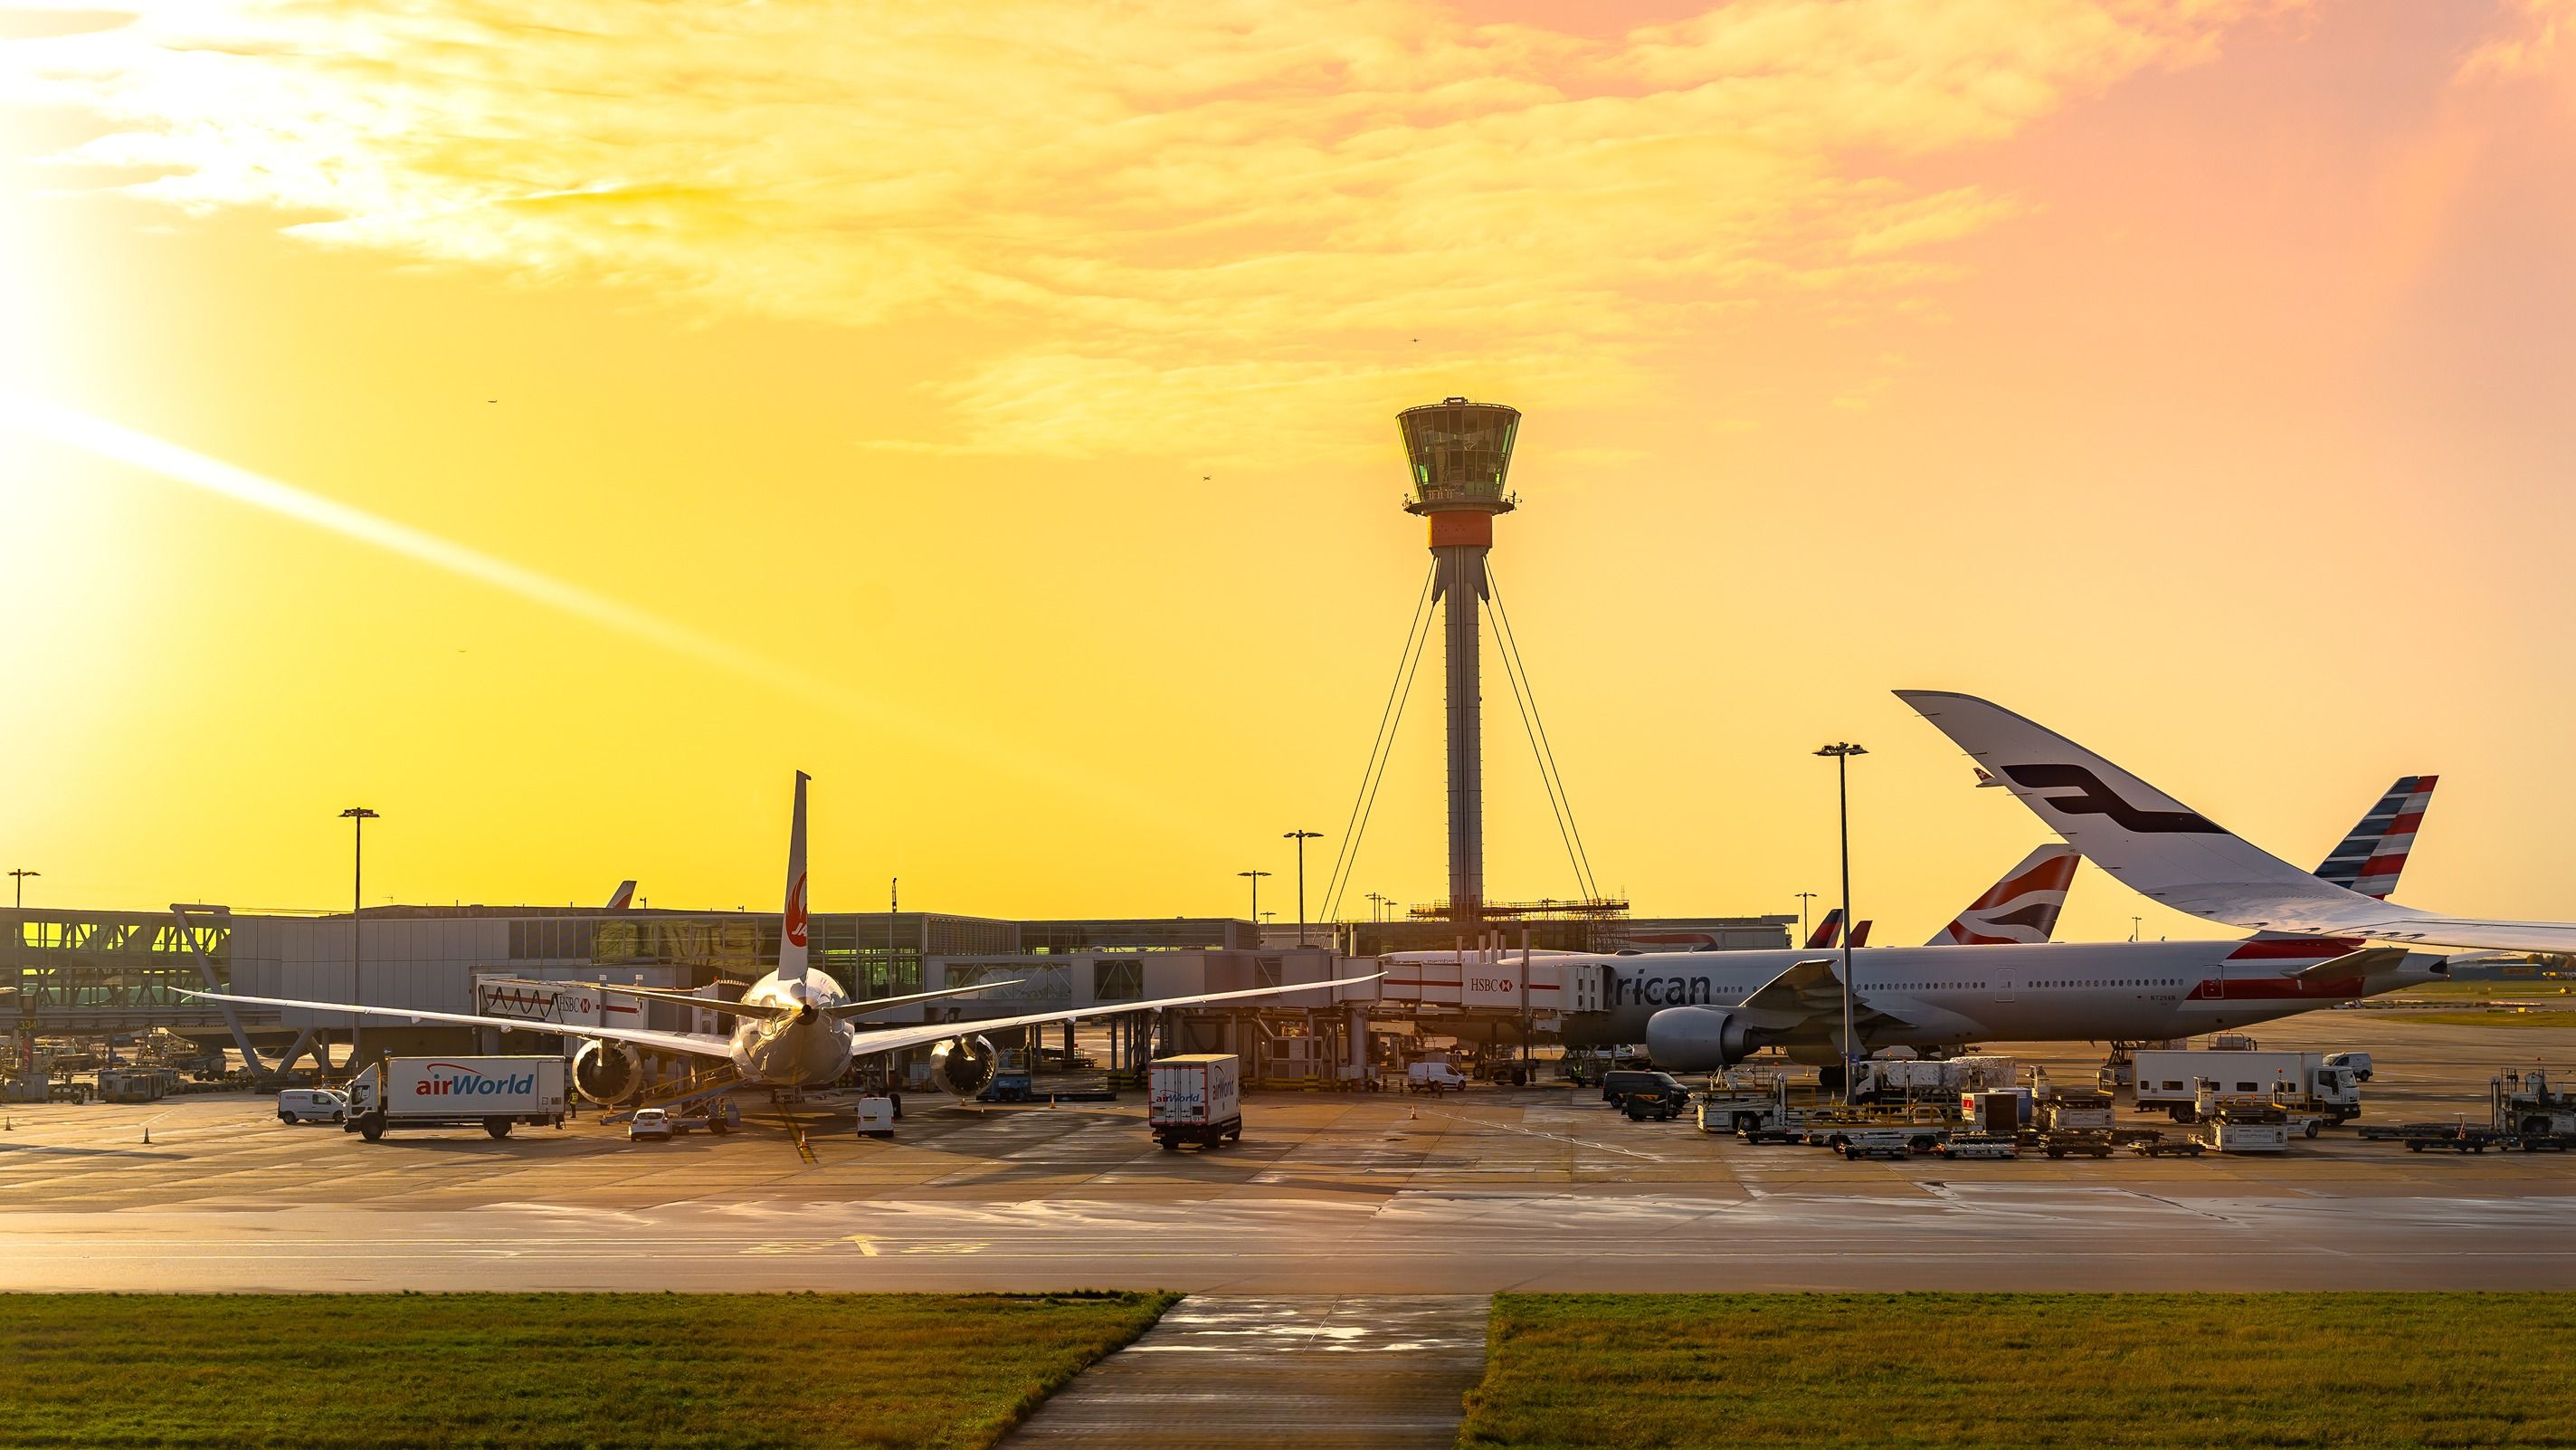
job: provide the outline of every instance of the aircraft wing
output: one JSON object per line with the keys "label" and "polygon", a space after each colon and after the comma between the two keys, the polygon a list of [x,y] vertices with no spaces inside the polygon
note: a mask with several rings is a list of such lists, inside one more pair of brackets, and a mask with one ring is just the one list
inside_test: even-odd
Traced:
{"label": "aircraft wing", "polygon": [[[1841,1020],[1841,983],[1837,958],[1821,957],[1794,963],[1748,995],[1740,1006],[1723,1009],[1749,1025],[1774,1031],[1790,1031],[1819,1022],[1839,1033]],[[1877,1025],[1903,1026],[1913,1024],[1856,995],[1854,1003],[1855,1028]]]}
{"label": "aircraft wing", "polygon": [[[796,1009],[774,1004],[749,1004],[739,1001],[702,997],[677,991],[607,983],[490,978],[492,984],[535,989],[558,989],[575,986],[603,994],[610,993],[686,1006],[738,1017],[756,1017],[769,1021],[794,1015]],[[902,996],[847,1002],[828,1010],[835,1019],[866,1015],[881,1010],[932,1000],[1017,985],[1017,978]]]}
{"label": "aircraft wing", "polygon": [[1974,696],[1936,691],[1897,691],[1899,696],[1968,753],[1982,769],[2086,857],[2140,893],[2191,915],[2256,930],[2493,949],[2561,953],[2576,951],[2576,923],[2445,916],[2383,901],[2328,883],[2235,835],[2099,755],[2017,714]]}
{"label": "aircraft wing", "polygon": [[1386,974],[1381,972],[1329,981],[1085,1007],[1004,1018],[857,1030],[852,1043],[853,1056],[895,1051],[914,1046],[926,1045],[968,1034],[1039,1025],[1121,1013],[1335,989],[1379,980]]}
{"label": "aircraft wing", "polygon": [[182,996],[236,1004],[295,1008],[413,1022],[433,1022],[622,1042],[653,1050],[713,1058],[731,1058],[729,1038],[640,1029],[551,1022],[530,1019],[358,1005],[346,1003],[183,991]]}

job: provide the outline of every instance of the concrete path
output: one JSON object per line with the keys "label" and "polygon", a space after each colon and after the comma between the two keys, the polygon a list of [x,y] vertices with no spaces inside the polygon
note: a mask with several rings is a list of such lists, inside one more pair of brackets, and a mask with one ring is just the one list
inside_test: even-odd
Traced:
{"label": "concrete path", "polygon": [[1489,1298],[1475,1295],[1391,1296],[1226,1295],[1188,1297],[1135,1343],[1094,1365],[1002,1443],[1004,1450],[1064,1450],[1095,1445],[1127,1450],[1193,1450],[1219,1444],[1231,1450],[1331,1450],[1335,1447],[1454,1447],[1462,1415],[1462,1394],[1482,1376]]}

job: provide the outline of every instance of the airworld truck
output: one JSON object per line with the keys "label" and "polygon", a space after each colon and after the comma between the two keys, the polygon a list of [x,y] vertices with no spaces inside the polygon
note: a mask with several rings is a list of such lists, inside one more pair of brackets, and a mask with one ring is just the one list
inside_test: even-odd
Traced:
{"label": "airworld truck", "polygon": [[565,1061],[557,1056],[450,1056],[385,1059],[364,1069],[350,1080],[348,1118],[343,1128],[374,1142],[393,1129],[480,1127],[495,1139],[506,1138],[517,1124],[561,1126],[567,1105]]}

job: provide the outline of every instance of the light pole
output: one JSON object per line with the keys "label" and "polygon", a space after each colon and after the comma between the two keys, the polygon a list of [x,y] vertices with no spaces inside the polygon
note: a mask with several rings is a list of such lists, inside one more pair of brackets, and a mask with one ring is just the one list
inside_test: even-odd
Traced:
{"label": "light pole", "polygon": [[1855,1065],[1860,1056],[1854,1031],[1852,923],[1856,921],[1851,905],[1848,810],[1848,759],[1868,753],[1862,746],[1842,741],[1817,749],[1816,756],[1835,758],[1837,766],[1843,922],[1847,923],[1842,934],[1843,1094],[1846,1103],[1855,1101],[1857,1084]]}
{"label": "light pole", "polygon": [[23,882],[25,878],[42,875],[40,871],[20,868],[11,870],[8,874],[12,877],[15,890],[14,907],[23,909]]}
{"label": "light pole", "polygon": [[1306,840],[1321,838],[1322,833],[1300,829],[1283,834],[1283,839],[1293,839],[1297,844],[1297,857],[1299,946],[1307,945],[1305,894],[1305,876],[1303,854]]}
{"label": "light pole", "polygon": [[1258,902],[1259,880],[1274,873],[1258,870],[1247,870],[1236,873],[1239,877],[1249,878],[1251,893],[1251,919],[1256,927],[1256,938],[1261,917]]}
{"label": "light pole", "polygon": [[[360,924],[363,905],[363,826],[365,820],[380,818],[380,813],[370,808],[354,806],[339,813],[341,818],[353,820],[352,1003],[360,1006],[364,1002],[360,974],[361,947]],[[357,1016],[352,1014],[350,1054],[350,1067],[354,1070],[359,1049],[360,1033]]]}
{"label": "light pole", "polygon": [[1820,894],[1810,891],[1803,891],[1795,894],[1801,901],[1801,923],[1799,945],[1804,945],[1809,932],[1809,904]]}
{"label": "light pole", "polygon": [[1372,904],[1372,921],[1384,920],[1384,908],[1392,903],[1393,898],[1384,894],[1373,891],[1367,894],[1367,898]]}

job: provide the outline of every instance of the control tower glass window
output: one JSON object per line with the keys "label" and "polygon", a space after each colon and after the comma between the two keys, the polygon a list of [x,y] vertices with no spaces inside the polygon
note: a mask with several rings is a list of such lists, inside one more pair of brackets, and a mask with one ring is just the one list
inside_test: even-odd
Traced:
{"label": "control tower glass window", "polygon": [[1507,406],[1452,401],[1405,410],[1398,419],[1420,503],[1498,501],[1502,498],[1520,414]]}

